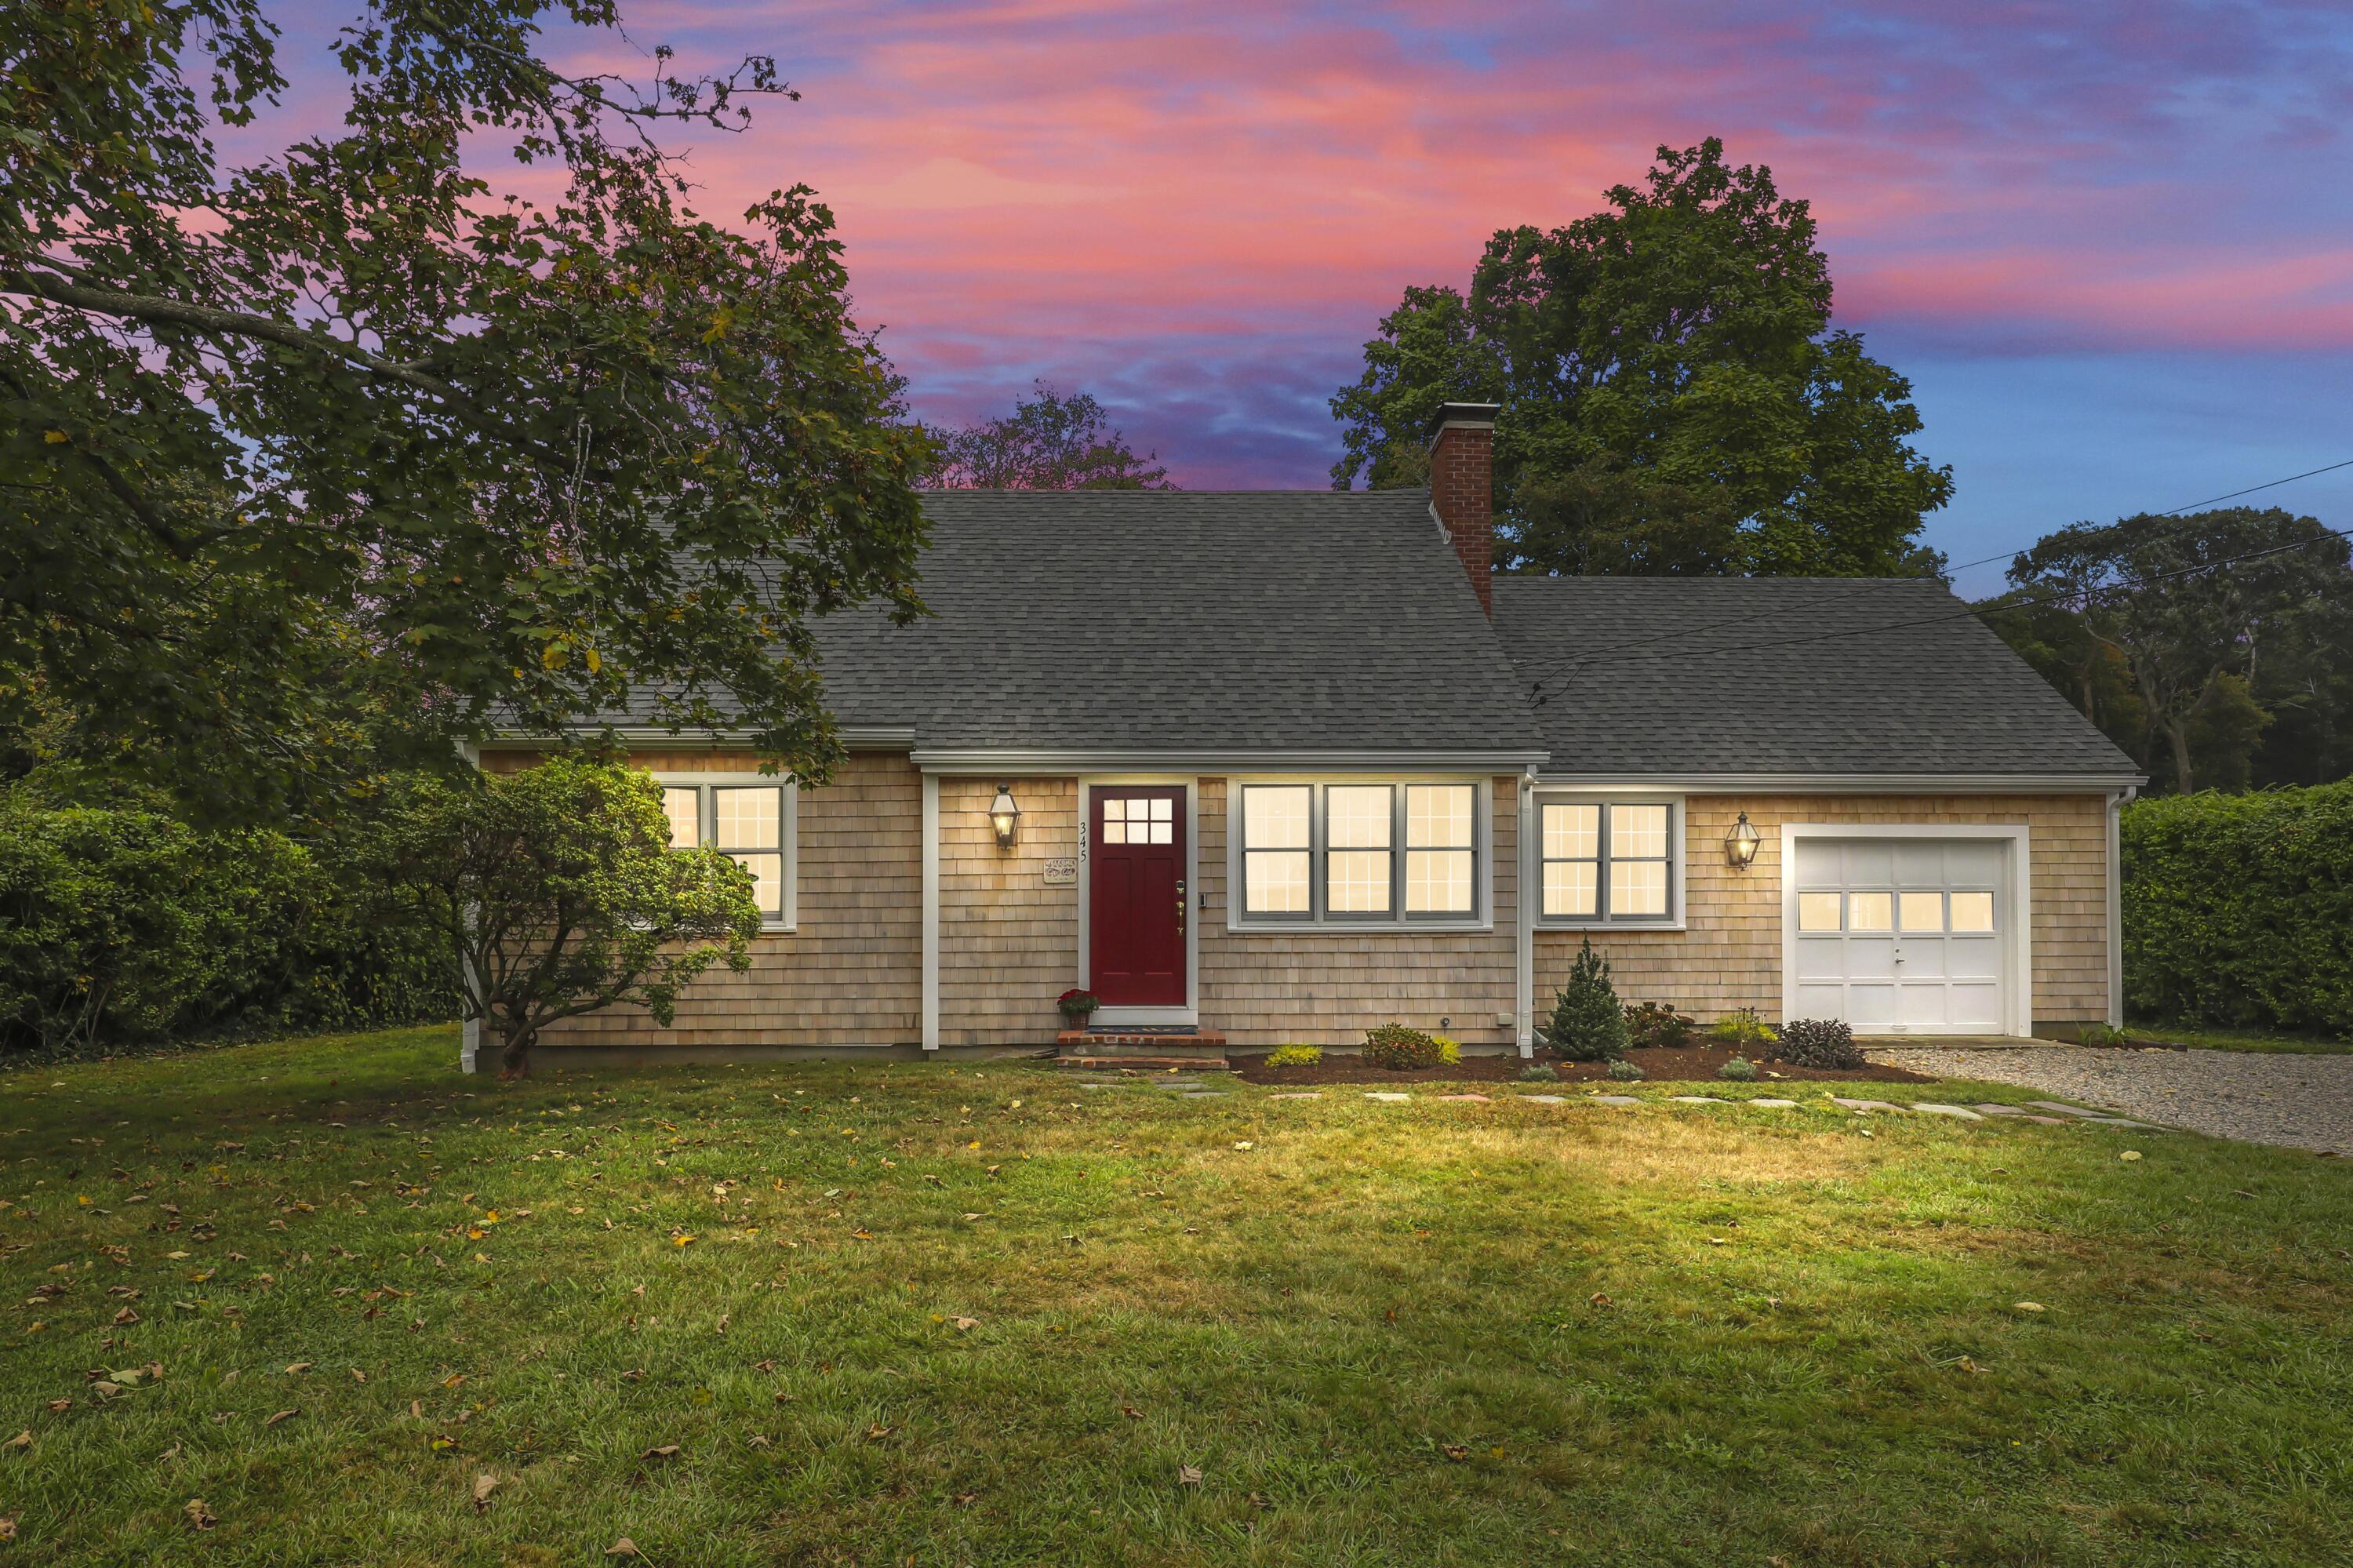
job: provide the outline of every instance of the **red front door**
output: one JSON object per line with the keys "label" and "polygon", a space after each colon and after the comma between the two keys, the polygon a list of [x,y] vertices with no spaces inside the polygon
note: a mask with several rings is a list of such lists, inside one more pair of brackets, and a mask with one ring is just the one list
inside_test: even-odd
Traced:
{"label": "red front door", "polygon": [[1104,1006],[1183,1006],[1187,1001],[1186,946],[1186,863],[1184,791],[1181,787],[1124,786],[1094,788],[1091,803],[1091,989]]}

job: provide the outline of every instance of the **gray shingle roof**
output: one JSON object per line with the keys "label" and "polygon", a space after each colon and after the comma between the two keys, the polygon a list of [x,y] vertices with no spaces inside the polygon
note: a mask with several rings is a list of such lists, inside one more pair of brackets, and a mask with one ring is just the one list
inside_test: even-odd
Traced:
{"label": "gray shingle roof", "polygon": [[1750,775],[2035,775],[2116,778],[2139,769],[1939,583],[1923,579],[1538,577],[1498,577],[1494,585],[1495,628],[1529,686],[1541,697],[1533,717],[1551,755],[1546,775],[1700,778]]}
{"label": "gray shingle roof", "polygon": [[1539,751],[1518,683],[1422,493],[1058,493],[955,491],[924,494],[934,540],[922,561],[921,591],[934,615],[907,629],[863,612],[836,618],[819,630],[828,701],[846,726],[913,726],[923,749],[1107,749]]}

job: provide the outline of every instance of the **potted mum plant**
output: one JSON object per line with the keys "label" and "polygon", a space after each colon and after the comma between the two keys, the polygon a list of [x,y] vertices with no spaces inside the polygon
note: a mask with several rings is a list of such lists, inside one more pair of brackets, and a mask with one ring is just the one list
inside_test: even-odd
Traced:
{"label": "potted mum plant", "polygon": [[1100,1005],[1098,999],[1091,992],[1082,988],[1073,988],[1061,992],[1057,1001],[1058,1008],[1068,1027],[1084,1028],[1088,1020]]}

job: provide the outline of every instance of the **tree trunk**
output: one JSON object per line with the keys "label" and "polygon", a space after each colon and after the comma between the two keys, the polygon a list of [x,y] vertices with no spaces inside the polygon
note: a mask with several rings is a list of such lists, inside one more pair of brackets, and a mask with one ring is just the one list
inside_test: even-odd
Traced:
{"label": "tree trunk", "polygon": [[512,1025],[502,1032],[501,1066],[501,1078],[507,1079],[528,1077],[531,1068],[529,1054],[532,1046],[535,1042],[536,1029],[524,1025]]}
{"label": "tree trunk", "polygon": [[2186,723],[2171,723],[2164,726],[2176,768],[2175,787],[2178,793],[2186,795],[2194,791]]}

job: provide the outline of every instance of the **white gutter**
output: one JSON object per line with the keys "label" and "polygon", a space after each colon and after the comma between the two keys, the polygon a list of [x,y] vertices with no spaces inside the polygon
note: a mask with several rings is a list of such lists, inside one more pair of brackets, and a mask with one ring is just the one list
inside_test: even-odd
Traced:
{"label": "white gutter", "polygon": [[1532,769],[1550,756],[1542,750],[1493,751],[1138,749],[1125,750],[1007,749],[926,749],[913,750],[910,760],[928,773],[1029,776],[1079,772],[1202,771],[1217,772],[1318,769],[1399,769],[1420,772],[1449,771],[1524,772]]}
{"label": "white gutter", "polygon": [[1696,776],[1652,773],[1574,773],[1539,772],[1537,785],[1546,789],[1636,789],[1690,794],[1726,794],[1756,791],[1808,794],[1929,792],[1937,793],[2078,793],[2135,789],[2147,780],[2143,775],[1977,774],[1815,774],[1795,773]]}

